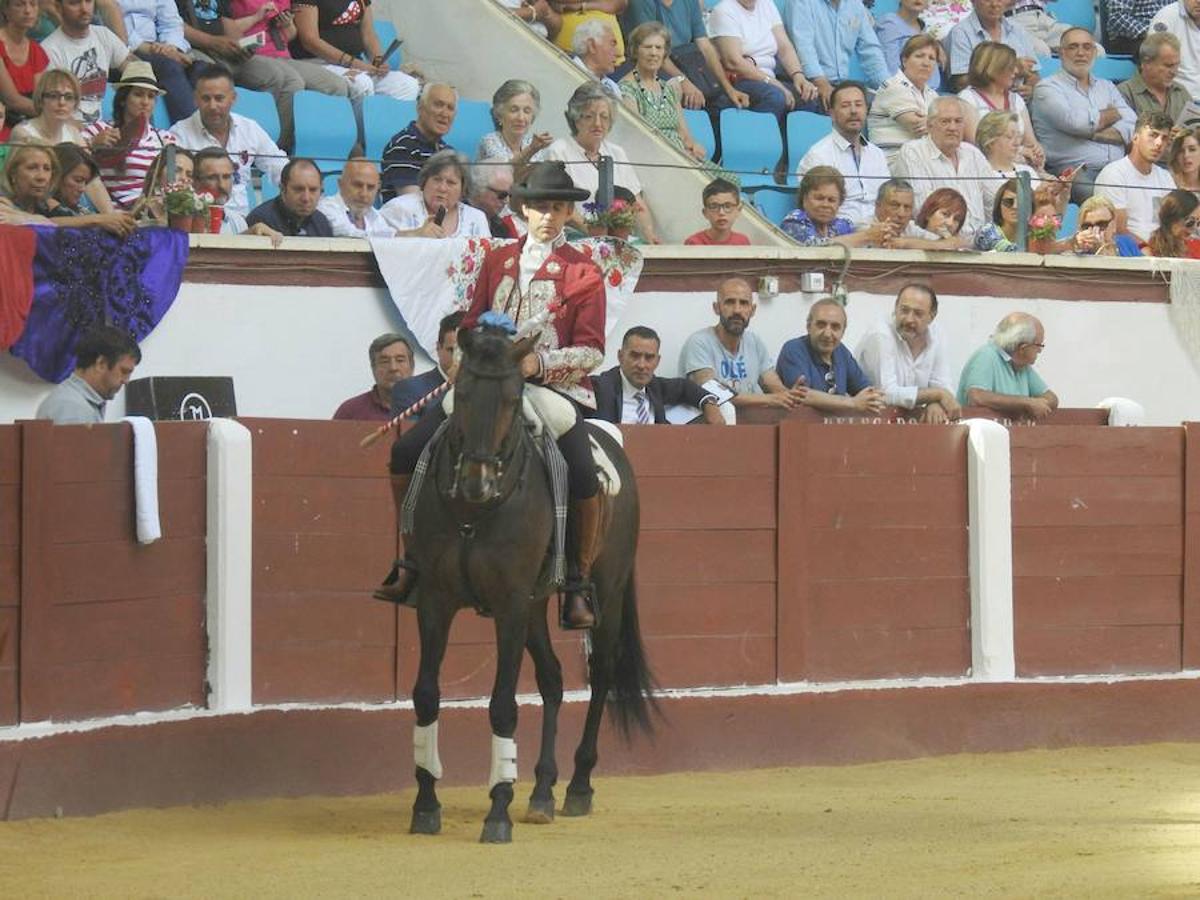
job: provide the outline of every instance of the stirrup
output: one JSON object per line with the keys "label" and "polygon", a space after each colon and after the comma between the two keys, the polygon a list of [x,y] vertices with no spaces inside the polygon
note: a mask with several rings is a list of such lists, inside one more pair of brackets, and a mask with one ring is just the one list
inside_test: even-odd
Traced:
{"label": "stirrup", "polygon": [[[564,584],[558,596],[559,608],[559,622],[561,630],[587,630],[595,627],[598,623],[599,618],[596,604],[594,600],[594,584],[589,580],[573,579]],[[581,623],[568,621],[568,603],[570,597],[577,597],[583,601],[584,611],[590,614],[592,621]]]}
{"label": "stirrup", "polygon": [[[416,609],[416,602],[412,595],[412,591],[417,581],[418,571],[414,564],[403,558],[396,560],[392,568],[383,582],[371,595],[375,599]],[[401,569],[411,574],[404,586],[398,586],[401,576]]]}

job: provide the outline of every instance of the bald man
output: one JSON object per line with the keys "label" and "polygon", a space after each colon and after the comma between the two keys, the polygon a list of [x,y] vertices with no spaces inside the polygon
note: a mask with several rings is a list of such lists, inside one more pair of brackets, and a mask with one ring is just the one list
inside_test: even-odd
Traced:
{"label": "bald man", "polygon": [[338,194],[323,197],[318,208],[330,222],[334,236],[341,237],[395,236],[396,232],[373,206],[380,187],[380,173],[375,163],[363,158],[354,158],[347,161],[338,180]]}
{"label": "bald man", "polygon": [[988,407],[1006,416],[1034,420],[1046,419],[1058,406],[1059,400],[1033,368],[1044,347],[1044,327],[1037,317],[1015,311],[1001,320],[990,340],[970,357],[961,374],[957,399],[961,405]]}

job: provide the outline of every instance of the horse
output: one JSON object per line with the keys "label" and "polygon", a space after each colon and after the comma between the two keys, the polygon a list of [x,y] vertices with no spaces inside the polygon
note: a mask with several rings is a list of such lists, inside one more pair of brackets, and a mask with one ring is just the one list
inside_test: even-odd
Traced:
{"label": "horse", "polygon": [[[442,773],[436,744],[440,695],[438,677],[454,615],[468,605],[495,618],[496,672],[488,708],[493,741],[489,793],[491,803],[480,838],[486,844],[512,841],[511,805],[516,777],[517,682],[525,649],[532,658],[543,709],[540,749],[525,822],[539,824],[553,823],[558,769],[555,754],[558,715],[563,695],[562,668],[552,648],[547,616],[549,598],[554,589],[550,551],[555,523],[551,481],[521,410],[525,384],[519,363],[533,348],[537,334],[514,341],[503,328],[483,328],[458,334],[463,356],[454,385],[454,403],[440,440],[429,450],[427,473],[415,501],[416,532],[407,537],[407,549],[421,574],[415,586],[421,657],[413,695],[415,711],[414,745],[418,791],[413,806],[410,833],[437,834],[442,821],[434,784]],[[628,742],[635,731],[652,733],[653,683],[640,635],[633,576],[640,515],[634,474],[621,445],[599,427],[588,426],[620,474],[620,493],[607,499],[606,528],[592,572],[597,619],[590,638],[588,665],[591,697],[561,815],[586,816],[592,809],[591,774],[597,762],[597,740],[606,702],[611,705],[618,730]]]}

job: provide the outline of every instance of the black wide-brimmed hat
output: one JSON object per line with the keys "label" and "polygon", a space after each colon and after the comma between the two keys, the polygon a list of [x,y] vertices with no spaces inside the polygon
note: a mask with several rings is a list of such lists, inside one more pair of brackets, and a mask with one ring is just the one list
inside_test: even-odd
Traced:
{"label": "black wide-brimmed hat", "polygon": [[514,186],[512,193],[517,202],[545,200],[559,200],[582,201],[589,199],[591,195],[589,191],[576,187],[567,171],[563,162],[555,161],[534,163],[524,183]]}

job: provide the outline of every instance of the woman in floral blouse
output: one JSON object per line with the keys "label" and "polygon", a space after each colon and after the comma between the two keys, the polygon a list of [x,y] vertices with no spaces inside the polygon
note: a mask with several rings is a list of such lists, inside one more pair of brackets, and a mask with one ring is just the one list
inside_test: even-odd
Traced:
{"label": "woman in floral blouse", "polygon": [[779,227],[801,246],[823,246],[855,231],[849,219],[836,215],[845,198],[845,183],[840,171],[830,166],[818,166],[811,169],[803,176],[798,191],[798,207],[786,216]]}

